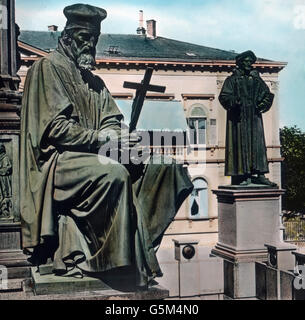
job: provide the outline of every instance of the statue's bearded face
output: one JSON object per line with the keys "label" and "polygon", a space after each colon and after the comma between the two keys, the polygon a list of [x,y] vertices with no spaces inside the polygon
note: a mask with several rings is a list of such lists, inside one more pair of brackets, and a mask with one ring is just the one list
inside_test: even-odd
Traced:
{"label": "statue's bearded face", "polygon": [[95,67],[95,63],[96,47],[100,33],[99,33],[84,29],[80,29],[75,31],[72,35],[71,49],[79,67],[79,68],[89,70],[93,70]]}

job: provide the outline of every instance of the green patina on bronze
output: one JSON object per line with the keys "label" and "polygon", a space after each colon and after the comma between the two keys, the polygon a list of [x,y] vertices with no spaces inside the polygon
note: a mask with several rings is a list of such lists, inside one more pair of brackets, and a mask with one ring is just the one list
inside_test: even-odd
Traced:
{"label": "green patina on bronze", "polygon": [[236,62],[237,66],[234,70],[232,75],[228,77],[225,81],[218,99],[227,112],[226,143],[225,172],[225,176],[232,176],[232,182],[237,184],[241,183],[246,184],[255,183],[273,186],[276,185],[263,176],[269,172],[267,158],[263,124],[262,113],[266,112],[271,108],[274,97],[266,84],[262,79],[257,71],[253,69],[252,65],[256,60],[255,54],[251,51],[246,51],[236,57]]}
{"label": "green patina on bronze", "polygon": [[[190,193],[193,187],[185,168],[176,164],[171,165],[147,163],[130,169],[114,161],[108,164],[101,164],[97,155],[99,148],[106,141],[99,141],[98,136],[100,132],[106,133],[110,130],[120,131],[121,113],[102,80],[91,73],[99,31],[88,29],[65,29],[56,51],[36,62],[29,71],[25,84],[21,118],[21,207],[23,243],[24,248],[35,248],[31,260],[36,264],[43,263],[48,256],[54,256],[53,270],[61,274],[67,272],[69,264],[76,265],[83,271],[99,273],[122,267],[133,266],[136,274],[136,285],[146,285],[150,278],[162,275],[156,256],[155,249],[161,242],[163,234],[174,218],[181,204]],[[90,11],[86,6],[86,24],[91,13],[95,16],[105,12],[90,6]],[[69,9],[70,18],[75,8],[79,19],[82,5],[78,5]]]}

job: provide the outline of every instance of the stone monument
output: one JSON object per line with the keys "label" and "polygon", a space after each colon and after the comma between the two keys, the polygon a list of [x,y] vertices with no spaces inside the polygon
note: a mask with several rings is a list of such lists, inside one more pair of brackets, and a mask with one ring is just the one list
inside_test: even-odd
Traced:
{"label": "stone monument", "polygon": [[[20,168],[21,186],[21,210],[23,246],[31,256],[29,260],[40,269],[39,275],[32,269],[35,291],[45,290],[45,279],[49,277],[48,285],[52,288],[59,283],[70,282],[61,277],[75,275],[98,278],[109,284],[112,280],[129,279],[134,288],[147,288],[154,278],[163,276],[156,257],[156,251],[168,226],[174,218],[180,206],[192,190],[193,186],[184,167],[175,163],[168,165],[161,159],[153,156],[139,165],[130,164],[126,166],[120,163],[120,158],[113,160],[98,153],[101,147],[113,143],[122,151],[124,147],[133,147],[138,141],[133,133],[125,132],[121,129],[122,115],[103,81],[90,71],[94,69],[96,48],[100,32],[101,21],[108,15],[104,9],[84,4],[76,4],[65,8],[64,12],[67,22],[56,50],[35,63],[29,71],[25,84],[21,116],[21,164]],[[51,261],[50,271],[53,275],[43,274],[48,268],[45,264]],[[138,117],[141,106],[137,100],[135,113]],[[72,285],[77,286],[76,279]],[[96,287],[94,280],[91,286]]]}
{"label": "stone monument", "polygon": [[0,264],[8,267],[8,277],[21,277],[25,275],[29,275],[28,263],[21,249],[21,228],[20,224],[19,187],[19,149],[20,119],[19,114],[21,102],[21,94],[18,90],[20,80],[17,74],[20,64],[20,56],[17,49],[17,38],[19,34],[19,29],[15,22],[15,4],[14,0],[1,0],[0,3]]}
{"label": "stone monument", "polygon": [[268,252],[265,244],[275,244],[279,246],[284,245],[281,235],[281,195],[285,193],[277,185],[266,178],[264,174],[269,173],[263,125],[262,114],[271,108],[274,96],[253,66],[256,60],[255,54],[251,51],[246,51],[236,56],[236,67],[231,75],[225,81],[219,97],[219,101],[227,111],[226,144],[225,175],[232,177],[232,184],[227,186],[219,186],[218,190],[212,191],[217,195],[218,203],[219,229],[219,240],[212,253],[224,259],[225,294],[236,299],[256,297],[256,286],[255,261],[267,261]]}

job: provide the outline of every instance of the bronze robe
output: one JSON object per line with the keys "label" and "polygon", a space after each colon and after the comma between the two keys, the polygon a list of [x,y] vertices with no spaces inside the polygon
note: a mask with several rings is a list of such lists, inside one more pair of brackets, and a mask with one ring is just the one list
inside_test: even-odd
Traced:
{"label": "bronze robe", "polygon": [[271,108],[274,96],[259,75],[257,71],[252,70],[249,76],[245,75],[238,67],[225,81],[218,99],[222,105],[227,111],[226,138],[225,175],[228,176],[240,176],[256,174],[264,174],[269,172],[262,116],[262,113],[266,112]]}
{"label": "bronze robe", "polygon": [[[88,72],[82,74],[71,59],[68,50],[60,43],[57,50],[35,63],[28,73],[25,85],[22,107],[21,125],[21,208],[23,243],[24,248],[35,248],[38,255],[50,256],[54,253],[54,270],[64,272],[68,269],[69,264],[76,265],[82,270],[89,272],[103,272],[119,267],[136,266],[137,274],[137,285],[145,285],[150,278],[162,275],[156,256],[155,249],[160,243],[163,235],[181,205],[193,188],[186,171],[181,165],[162,165],[146,164],[140,177],[135,182],[124,166],[114,161],[110,164],[101,164],[98,160],[97,152],[101,144],[98,140],[98,131],[119,130],[122,116],[110,94],[101,79]],[[58,239],[53,253],[50,239]]]}

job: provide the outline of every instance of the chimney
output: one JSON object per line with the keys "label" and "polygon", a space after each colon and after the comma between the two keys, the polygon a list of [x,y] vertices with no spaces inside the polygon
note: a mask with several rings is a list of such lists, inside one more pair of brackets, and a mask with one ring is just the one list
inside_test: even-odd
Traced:
{"label": "chimney", "polygon": [[143,10],[140,10],[139,13],[139,27],[137,29],[137,34],[141,35],[145,35],[146,31],[143,25]]}
{"label": "chimney", "polygon": [[50,25],[49,27],[48,25],[48,31],[53,32],[57,32],[58,30],[58,26],[54,25]]}
{"label": "chimney", "polygon": [[152,39],[156,38],[156,21],[154,20],[148,20],[146,21],[147,25],[147,37],[152,38]]}

